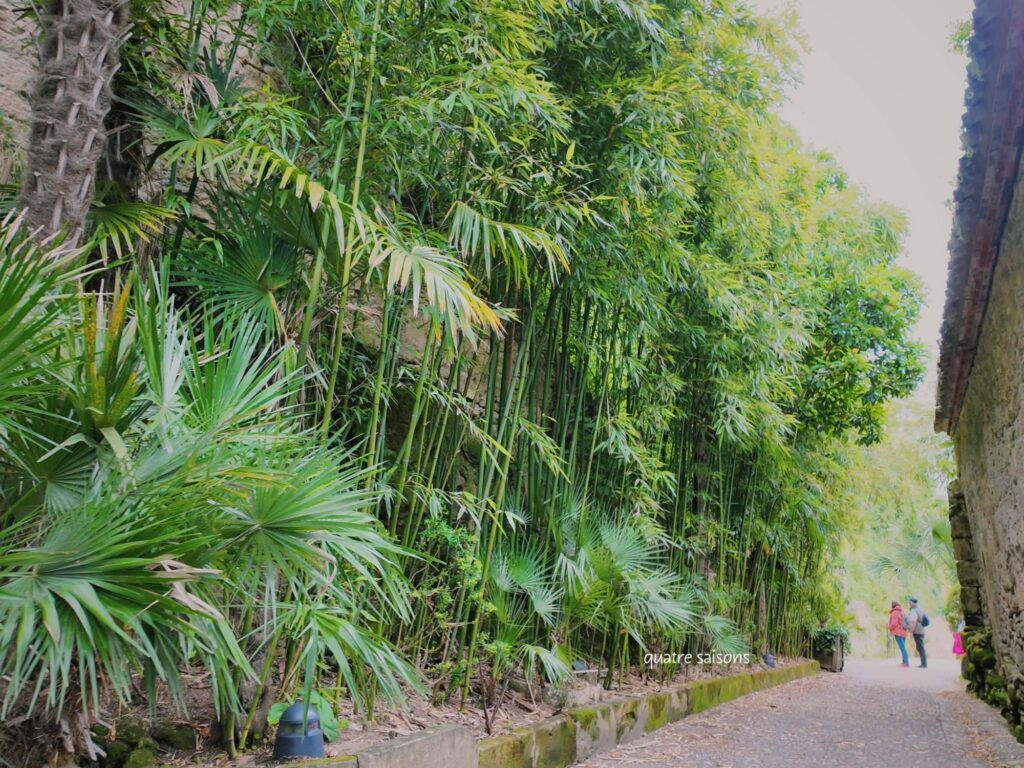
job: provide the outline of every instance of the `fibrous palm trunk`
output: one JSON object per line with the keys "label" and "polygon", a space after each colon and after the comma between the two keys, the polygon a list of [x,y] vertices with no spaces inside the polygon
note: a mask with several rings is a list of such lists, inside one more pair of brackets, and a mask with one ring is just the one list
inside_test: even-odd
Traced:
{"label": "fibrous palm trunk", "polygon": [[128,27],[127,0],[47,0],[40,10],[39,71],[31,99],[32,120],[27,170],[22,195],[29,227],[42,238],[66,228],[72,245],[80,239],[94,192],[96,169],[106,141],[104,121],[110,107],[113,77],[119,66],[119,47],[125,38]]}

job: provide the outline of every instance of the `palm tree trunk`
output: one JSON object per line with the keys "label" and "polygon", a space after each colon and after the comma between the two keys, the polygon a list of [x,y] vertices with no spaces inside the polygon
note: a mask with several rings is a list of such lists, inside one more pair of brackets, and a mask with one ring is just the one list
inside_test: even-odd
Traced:
{"label": "palm tree trunk", "polygon": [[40,59],[37,80],[31,97],[32,119],[27,170],[22,195],[29,227],[40,240],[67,227],[71,245],[80,239],[94,192],[96,168],[106,142],[104,121],[111,104],[111,83],[119,65],[118,50],[126,36],[129,18],[126,0],[47,0],[40,10]]}

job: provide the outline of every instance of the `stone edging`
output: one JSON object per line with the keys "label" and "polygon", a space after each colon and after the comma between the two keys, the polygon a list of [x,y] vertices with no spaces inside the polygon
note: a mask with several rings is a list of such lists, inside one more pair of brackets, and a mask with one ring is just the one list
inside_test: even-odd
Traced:
{"label": "stone edging", "polygon": [[640,697],[604,701],[516,729],[509,734],[488,738],[475,742],[469,730],[460,726],[448,726],[422,732],[374,746],[354,755],[288,764],[289,768],[563,768],[593,755],[633,740],[673,722],[750,693],[816,674],[820,668],[817,661],[805,661],[791,666],[695,681],[676,688]]}
{"label": "stone edging", "polygon": [[574,709],[564,714],[515,730],[511,734],[484,739],[479,742],[479,768],[562,768],[640,737],[666,725],[749,693],[816,674],[820,668],[817,661],[807,661],[791,666],[695,681],[673,689],[640,697],[601,702],[590,707]]}

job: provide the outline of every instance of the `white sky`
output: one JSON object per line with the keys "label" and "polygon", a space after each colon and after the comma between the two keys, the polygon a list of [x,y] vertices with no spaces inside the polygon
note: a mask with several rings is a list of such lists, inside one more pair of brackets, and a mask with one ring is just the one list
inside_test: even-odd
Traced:
{"label": "white sky", "polygon": [[791,5],[797,12],[810,49],[802,57],[803,82],[790,95],[782,113],[806,141],[835,155],[854,183],[863,188],[872,199],[892,203],[907,213],[909,230],[904,262],[924,279],[928,294],[917,333],[933,352],[936,348],[944,301],[951,216],[947,201],[951,198],[961,151],[960,136],[967,58],[952,52],[948,40],[955,24],[970,17],[973,0],[747,0],[751,6],[770,13]]}

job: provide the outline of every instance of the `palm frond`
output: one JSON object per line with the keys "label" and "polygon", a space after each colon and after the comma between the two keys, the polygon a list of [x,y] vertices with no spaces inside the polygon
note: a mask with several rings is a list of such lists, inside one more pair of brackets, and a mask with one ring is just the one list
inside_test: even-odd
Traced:
{"label": "palm frond", "polygon": [[32,399],[57,385],[50,375],[59,364],[51,355],[60,341],[62,302],[56,291],[74,272],[68,268],[76,254],[46,253],[30,239],[23,229],[19,218],[9,213],[0,223],[0,432],[25,431],[18,423],[20,416],[38,410]]}
{"label": "palm frond", "polygon": [[522,646],[524,672],[526,673],[527,680],[531,680],[534,676],[537,662],[539,661],[544,671],[545,678],[551,683],[556,684],[562,683],[571,676],[571,670],[568,664],[557,652],[542,646],[527,643]]}
{"label": "palm frond", "polygon": [[387,262],[383,278],[386,291],[402,291],[408,288],[411,292],[414,315],[418,313],[422,296],[440,319],[442,327],[454,338],[461,334],[474,344],[478,328],[499,333],[502,329],[502,315],[473,292],[467,280],[461,263],[455,258],[427,245],[406,246],[394,233],[389,233],[375,244],[369,258],[369,267],[376,268]]}
{"label": "palm frond", "polygon": [[167,223],[177,218],[177,212],[164,207],[140,202],[95,202],[90,212],[93,229],[90,238],[91,245],[98,247],[104,261],[109,261],[111,248],[119,260],[136,251],[138,243],[144,243],[160,235]]}
{"label": "palm frond", "polygon": [[383,639],[364,628],[358,614],[348,614],[349,607],[332,603],[296,602],[279,606],[277,619],[279,631],[286,637],[293,639],[300,650],[295,662],[296,667],[304,671],[303,689],[308,692],[314,684],[316,670],[320,659],[328,658],[333,662],[359,710],[364,708],[363,687],[358,667],[366,668],[376,682],[384,699],[391,703],[402,703],[405,698],[404,686],[414,691],[423,691],[423,685],[417,672]]}
{"label": "palm frond", "polygon": [[184,254],[178,269],[179,285],[196,290],[200,299],[208,305],[217,319],[243,310],[266,327],[270,336],[284,337],[287,329],[282,303],[286,302],[288,289],[294,278],[300,252],[295,242],[281,237],[271,221],[275,210],[262,205],[252,217],[228,204],[222,211],[222,219],[231,226],[205,241],[202,247]]}
{"label": "palm frond", "polygon": [[532,610],[545,624],[552,625],[558,613],[561,591],[552,580],[552,570],[545,560],[540,548],[534,543],[527,542],[514,545],[500,552],[496,556],[492,577],[496,586],[507,593],[523,593],[528,599]]}
{"label": "palm frond", "polygon": [[214,434],[227,434],[261,429],[268,413],[285,402],[292,393],[297,382],[296,375],[283,372],[283,352],[273,350],[263,343],[263,326],[245,314],[230,319],[221,318],[219,324],[211,317],[205,318],[202,334],[191,336],[184,377],[185,417],[187,425],[201,433]]}
{"label": "palm frond", "polygon": [[150,159],[151,165],[158,160],[168,165],[180,164],[189,169],[195,177],[214,176],[227,177],[226,160],[232,146],[217,136],[222,128],[221,119],[215,110],[206,105],[201,106],[191,115],[179,114],[150,98],[131,104],[143,120],[155,146]]}
{"label": "palm frond", "polygon": [[343,201],[333,189],[312,177],[310,173],[277,149],[253,142],[243,142],[231,148],[224,156],[232,160],[233,166],[241,178],[256,181],[278,177],[278,189],[291,191],[295,198],[305,200],[312,212],[324,209],[332,222],[336,246],[340,252],[346,249],[346,225],[351,219],[356,234],[363,242],[373,238],[373,223],[362,212]]}
{"label": "palm frond", "polygon": [[[187,584],[217,575],[208,570],[178,567],[167,560],[167,553],[179,549],[188,527],[180,519],[148,520],[133,506],[102,495],[90,503],[60,517],[37,543],[15,549],[0,539],[0,670],[7,680],[2,712],[5,718],[13,708],[29,713],[44,711],[59,713],[80,694],[83,708],[90,713],[98,712],[102,688],[107,686],[121,701],[128,701],[134,668],[126,659],[137,659],[176,694],[179,670],[188,657],[188,639],[197,636],[199,628],[191,619],[200,615],[204,622],[224,620],[187,597]],[[252,672],[229,631],[204,637],[204,642],[220,643],[219,654],[242,671]]]}
{"label": "palm frond", "polygon": [[526,281],[530,272],[530,266],[526,259],[532,253],[539,253],[544,259],[551,283],[556,284],[560,275],[570,273],[569,261],[565,246],[560,240],[539,228],[521,224],[498,221],[488,217],[463,202],[456,202],[448,212],[447,218],[450,222],[449,241],[467,260],[477,258],[483,259],[485,276],[490,277],[495,259],[499,257],[509,270],[514,283],[518,286]]}

